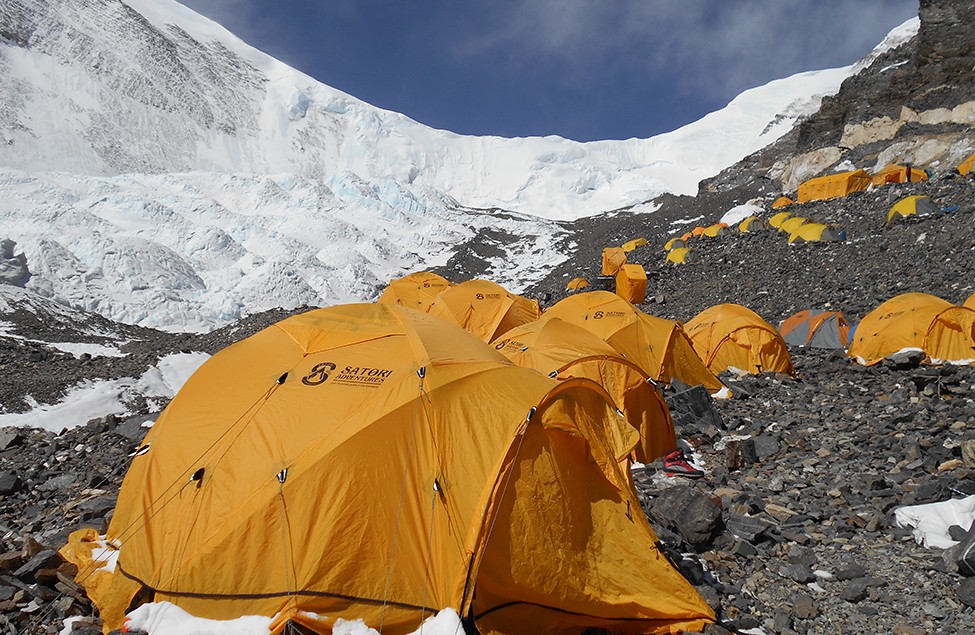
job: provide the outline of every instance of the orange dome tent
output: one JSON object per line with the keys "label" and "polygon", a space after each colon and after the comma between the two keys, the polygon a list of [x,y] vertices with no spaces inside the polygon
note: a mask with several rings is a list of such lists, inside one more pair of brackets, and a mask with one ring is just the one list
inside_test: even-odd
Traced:
{"label": "orange dome tent", "polygon": [[889,164],[873,176],[872,183],[875,186],[882,186],[891,183],[899,183],[928,181],[927,171],[906,165]]}
{"label": "orange dome tent", "polygon": [[426,312],[437,295],[442,291],[450,287],[451,283],[444,278],[434,273],[428,272],[417,272],[391,281],[381,295],[378,301],[382,303],[397,304],[421,311]]}
{"label": "orange dome tent", "polygon": [[957,168],[958,171],[961,175],[966,176],[972,171],[975,166],[975,154],[972,154],[958,165]]}
{"label": "orange dome tent", "polygon": [[[269,630],[279,635],[292,621],[316,633],[331,633],[336,619],[360,619],[390,635],[413,632],[429,616],[449,607],[472,619],[482,632],[516,632],[527,624],[541,632],[572,632],[599,629],[660,633],[703,630],[714,613],[660,551],[635,493],[613,459],[607,433],[618,417],[605,391],[587,379],[557,381],[514,365],[469,334],[434,317],[390,304],[332,306],[289,318],[217,353],[190,378],[149,432],[127,471],[106,539],[118,565],[83,578],[108,630],[118,628],[132,599],[172,602],[193,615],[213,619],[277,615]],[[63,552],[83,568],[91,564],[91,529],[76,532]]]}
{"label": "orange dome tent", "polygon": [[584,278],[580,277],[576,277],[569,281],[566,286],[566,290],[579,290],[590,286],[590,283]]}
{"label": "orange dome tent", "polygon": [[723,384],[707,368],[695,352],[690,341],[679,323],[648,315],[614,294],[604,291],[592,291],[574,295],[562,300],[546,311],[543,319],[556,317],[586,329],[603,339],[618,352],[639,366],[654,380],[669,383],[675,378],[689,385],[703,385],[711,392],[727,391]]}
{"label": "orange dome tent", "polygon": [[628,241],[621,246],[621,249],[625,252],[630,252],[640,247],[648,244],[648,241],[644,237],[641,237]]}
{"label": "orange dome tent", "polygon": [[[622,461],[629,458],[631,452],[636,461],[648,463],[676,448],[676,436],[669,410],[659,391],[640,367],[623,357],[599,337],[583,328],[556,318],[547,318],[518,327],[502,335],[493,346],[516,365],[533,369],[556,379],[585,378],[595,381],[608,392],[623,413],[622,428],[615,431],[617,457]],[[628,465],[624,465],[628,474]]]}
{"label": "orange dome tent", "polygon": [[753,374],[768,372],[779,372],[794,375],[795,371],[785,343],[777,330],[748,308],[731,303],[717,305],[704,310],[687,323],[685,328],[695,349],[713,373],[718,373],[734,368]]}
{"label": "orange dome tent", "polygon": [[837,349],[845,348],[849,342],[850,326],[842,312],[807,309],[791,316],[781,323],[779,331],[787,345],[803,347]]}
{"label": "orange dome tent", "polygon": [[439,294],[429,309],[429,313],[458,325],[470,332],[486,343],[494,340],[499,335],[516,326],[538,319],[541,313],[538,302],[509,292],[499,285],[490,281],[475,279],[455,285]]}
{"label": "orange dome tent", "polygon": [[793,204],[796,202],[788,196],[783,195],[776,199],[771,205],[771,209],[779,209]]}
{"label": "orange dome tent", "polygon": [[941,363],[970,364],[975,363],[975,309],[955,305],[935,296],[922,293],[904,293],[888,300],[866,315],[858,324],[847,355],[864,365],[874,365],[890,355],[905,349],[923,350],[931,363]]}

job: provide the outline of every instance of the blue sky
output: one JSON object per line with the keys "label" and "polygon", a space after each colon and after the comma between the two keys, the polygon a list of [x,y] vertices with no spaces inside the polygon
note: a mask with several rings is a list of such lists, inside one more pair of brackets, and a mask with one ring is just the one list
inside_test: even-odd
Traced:
{"label": "blue sky", "polygon": [[427,125],[464,134],[512,136],[558,135],[581,141],[646,137],[673,130],[723,106],[742,91],[799,72],[844,66],[862,58],[894,27],[917,15],[918,0],[511,0],[428,0],[424,2],[382,0],[182,0],[186,5],[215,20],[252,45],[328,84],[378,107],[402,113]]}

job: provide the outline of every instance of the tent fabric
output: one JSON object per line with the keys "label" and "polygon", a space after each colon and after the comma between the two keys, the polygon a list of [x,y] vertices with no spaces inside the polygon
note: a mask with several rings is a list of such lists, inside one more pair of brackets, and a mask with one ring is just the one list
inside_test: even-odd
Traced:
{"label": "tent fabric", "polygon": [[872,178],[870,174],[864,170],[860,169],[823,176],[808,180],[798,186],[796,202],[801,203],[817,200],[825,200],[845,196],[854,192],[866,190],[871,184]]}
{"label": "tent fabric", "polygon": [[666,262],[674,264],[680,264],[691,263],[696,261],[693,251],[687,247],[678,247],[669,251],[666,256]]}
{"label": "tent fabric", "polygon": [[804,224],[811,221],[805,217],[793,216],[781,222],[779,226],[779,230],[787,234],[791,234]]}
{"label": "tent fabric", "polygon": [[727,224],[723,223],[717,223],[704,228],[703,232],[701,232],[701,236],[713,238],[718,236],[724,233],[728,226]]}
{"label": "tent fabric", "polygon": [[428,310],[434,299],[440,292],[452,286],[450,282],[437,274],[429,272],[417,272],[391,281],[381,295],[378,301],[382,303],[397,304],[424,312]]}
{"label": "tent fabric", "polygon": [[799,226],[790,235],[788,239],[788,243],[805,242],[836,242],[845,240],[845,234],[837,229],[825,224],[808,222]]}
{"label": "tent fabric", "polygon": [[626,251],[619,247],[603,248],[602,259],[601,276],[615,276],[619,270],[627,261]]}
{"label": "tent fabric", "polygon": [[474,618],[482,633],[521,632],[527,623],[540,632],[580,633],[593,627],[652,633],[702,630],[715,614],[658,550],[635,493],[613,459],[608,432],[618,417],[605,390],[585,378],[557,381],[513,364],[471,335],[428,314],[379,303],[323,308],[284,320],[216,354],[191,377],[156,422],[127,471],[107,538],[121,545],[111,583],[95,601],[107,628],[121,627],[124,609],[136,594],[148,601],[171,601],[195,616],[224,620],[242,615],[291,616],[318,633],[330,633],[336,619],[358,619],[391,635],[413,632],[425,617],[449,607]]}
{"label": "tent fabric", "polygon": [[931,363],[946,362],[968,364],[975,363],[975,310],[962,306],[956,306],[938,297],[923,293],[906,293],[887,300],[865,316],[857,326],[848,351],[848,356],[867,366],[878,363],[888,356],[905,349],[917,349],[923,351]]}
{"label": "tent fabric", "polygon": [[628,302],[635,304],[642,304],[646,302],[647,284],[647,277],[643,266],[639,264],[624,264],[616,276],[616,294]]}
{"label": "tent fabric", "polygon": [[974,293],[968,297],[963,304],[963,306],[973,309],[975,309],[975,293]]}
{"label": "tent fabric", "polygon": [[685,328],[695,349],[713,373],[719,373],[734,368],[753,374],[768,372],[778,372],[796,375],[785,343],[777,330],[748,308],[735,304],[728,303],[714,306],[704,310],[687,323]]}
{"label": "tent fabric", "polygon": [[780,229],[783,222],[792,217],[792,214],[788,212],[778,212],[770,217],[768,224],[776,229]]}
{"label": "tent fabric", "polygon": [[806,309],[786,318],[779,327],[779,331],[784,341],[790,346],[835,349],[841,349],[846,347],[849,341],[850,333],[850,326],[843,312]]}
{"label": "tent fabric", "polygon": [[937,213],[938,209],[934,202],[928,196],[918,195],[912,195],[898,200],[889,210],[887,216],[887,222],[888,224],[899,218],[904,218],[915,215],[925,215]]}
{"label": "tent fabric", "polygon": [[499,285],[490,281],[475,279],[458,284],[440,293],[427,312],[458,325],[472,333],[484,342],[488,343],[504,332],[522,324],[538,319],[542,313],[538,302],[509,292]]}
{"label": "tent fabric", "polygon": [[963,176],[967,176],[975,167],[975,154],[973,154],[960,163],[957,167],[958,172]]}
{"label": "tent fabric", "polygon": [[668,240],[665,244],[664,249],[667,251],[677,248],[686,247],[686,243],[679,237],[675,237]]}
{"label": "tent fabric", "polygon": [[709,391],[718,392],[725,388],[718,378],[708,369],[696,353],[681,324],[646,314],[616,295],[605,291],[592,291],[573,295],[560,301],[546,311],[542,319],[558,318],[584,328],[604,340],[627,359],[636,364],[652,379],[668,384],[675,378],[689,385],[704,385]]}
{"label": "tent fabric", "polygon": [[738,225],[738,229],[741,233],[762,231],[768,229],[768,225],[761,219],[755,216],[749,216],[741,221]]}
{"label": "tent fabric", "polygon": [[776,199],[771,205],[771,209],[779,209],[791,205],[795,203],[795,201],[789,197],[783,195]]}
{"label": "tent fabric", "polygon": [[881,186],[892,183],[919,182],[929,180],[925,170],[905,165],[889,164],[873,175],[871,183],[875,186]]}
{"label": "tent fabric", "polygon": [[708,228],[705,226],[695,226],[690,232],[691,237],[699,237],[703,235]]}
{"label": "tent fabric", "polygon": [[576,277],[569,281],[566,286],[566,290],[579,290],[591,286],[588,280],[581,277]]}
{"label": "tent fabric", "polygon": [[602,339],[585,329],[557,318],[547,318],[518,327],[506,333],[492,345],[517,366],[533,369],[556,379],[585,378],[595,381],[607,391],[623,414],[619,427],[612,436],[618,461],[627,461],[631,457],[642,463],[648,463],[676,448],[676,434],[669,410],[660,392],[641,368],[621,355]]}
{"label": "tent fabric", "polygon": [[644,237],[641,237],[628,241],[621,246],[621,249],[625,252],[630,252],[640,247],[648,244],[648,241]]}

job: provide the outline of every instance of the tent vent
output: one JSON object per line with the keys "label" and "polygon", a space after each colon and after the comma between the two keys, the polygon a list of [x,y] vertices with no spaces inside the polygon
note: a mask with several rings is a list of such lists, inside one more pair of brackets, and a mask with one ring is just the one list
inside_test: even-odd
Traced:
{"label": "tent vent", "polygon": [[621,418],[625,417],[625,416],[622,410],[618,409],[617,408],[616,412]]}
{"label": "tent vent", "polygon": [[191,482],[196,481],[201,481],[203,477],[205,472],[205,468],[201,467],[192,474],[189,479]]}
{"label": "tent vent", "polygon": [[288,376],[289,372],[286,372],[280,376],[277,381],[278,386],[279,385],[283,384],[286,380]]}
{"label": "tent vent", "polygon": [[288,473],[288,469],[284,468],[276,475],[277,477],[278,482],[282,484],[286,481]]}
{"label": "tent vent", "polygon": [[129,454],[130,457],[142,456],[148,452],[151,444],[152,443],[148,443],[136,449],[133,453]]}
{"label": "tent vent", "polygon": [[523,346],[520,350],[523,352],[527,351],[528,350],[528,346]]}
{"label": "tent vent", "polygon": [[534,415],[537,409],[538,408],[533,406],[529,411],[526,418],[526,421],[530,421]]}
{"label": "tent vent", "polygon": [[556,378],[558,375],[559,374],[557,370],[550,372],[548,376],[551,378]]}
{"label": "tent vent", "polygon": [[425,376],[425,367],[420,367],[417,372],[419,378],[423,379]]}
{"label": "tent vent", "polygon": [[440,493],[441,489],[438,479],[434,479],[433,483],[433,487],[434,491]]}

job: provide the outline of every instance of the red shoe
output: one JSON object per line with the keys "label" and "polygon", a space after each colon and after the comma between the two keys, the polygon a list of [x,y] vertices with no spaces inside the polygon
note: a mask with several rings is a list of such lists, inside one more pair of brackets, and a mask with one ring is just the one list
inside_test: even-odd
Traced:
{"label": "red shoe", "polygon": [[688,460],[683,449],[679,448],[663,457],[663,461],[664,465],[663,470],[668,476],[682,476],[695,479],[703,477],[706,473],[692,465]]}

